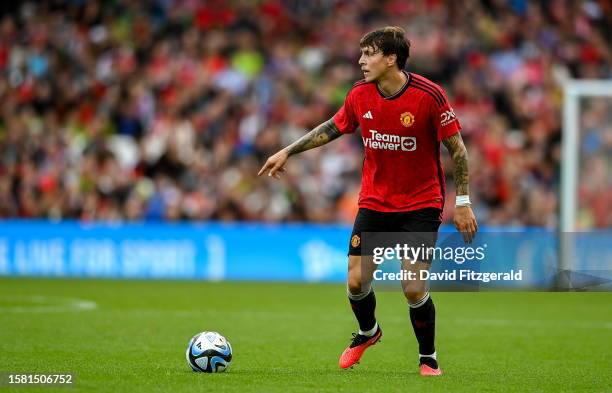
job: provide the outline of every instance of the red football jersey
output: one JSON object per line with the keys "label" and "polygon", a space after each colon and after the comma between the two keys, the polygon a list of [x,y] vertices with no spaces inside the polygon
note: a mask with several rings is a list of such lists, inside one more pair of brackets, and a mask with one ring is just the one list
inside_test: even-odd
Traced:
{"label": "red football jersey", "polygon": [[445,93],[442,88],[420,75],[405,72],[408,82],[393,96],[385,97],[379,90],[375,82],[357,82],[349,92],[343,105],[333,118],[336,125],[342,133],[353,133],[360,126],[365,153],[361,189],[359,197],[359,207],[385,212],[411,211],[428,207],[443,208],[445,191],[445,181],[440,159],[440,141],[457,133],[461,129],[459,121],[449,104]]}

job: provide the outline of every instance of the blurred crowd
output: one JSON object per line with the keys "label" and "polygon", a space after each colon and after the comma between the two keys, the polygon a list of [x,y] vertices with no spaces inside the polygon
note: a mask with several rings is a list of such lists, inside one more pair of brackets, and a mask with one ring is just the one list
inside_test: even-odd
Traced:
{"label": "blurred crowd", "polygon": [[[609,1],[501,0],[448,2],[439,0],[318,0],[202,1],[58,0],[37,2],[10,2],[0,8],[0,217],[100,220],[233,220],[351,222],[355,215],[362,159],[359,136],[344,136],[324,147],[290,158],[287,175],[280,181],[255,177],[265,158],[336,113],[352,83],[360,78],[358,41],[365,32],[390,24],[404,27],[412,44],[407,68],[443,85],[461,122],[470,157],[471,196],[480,224],[556,227],[558,219],[562,82],[569,78],[612,78],[612,5]],[[588,158],[581,169],[580,222],[585,226],[612,227],[612,120],[609,100],[590,100],[580,113],[585,134],[582,151]],[[454,197],[451,161],[445,157],[448,191],[445,221],[452,220]]]}

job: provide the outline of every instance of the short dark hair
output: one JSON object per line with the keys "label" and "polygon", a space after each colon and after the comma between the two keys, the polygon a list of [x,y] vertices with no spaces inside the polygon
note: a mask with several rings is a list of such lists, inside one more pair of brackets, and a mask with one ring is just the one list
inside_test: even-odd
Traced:
{"label": "short dark hair", "polygon": [[404,69],[407,60],[409,56],[410,45],[410,41],[406,39],[404,29],[396,26],[388,26],[368,33],[362,37],[359,44],[361,48],[372,47],[382,51],[383,55],[387,56],[394,53],[397,57],[397,63],[399,70]]}

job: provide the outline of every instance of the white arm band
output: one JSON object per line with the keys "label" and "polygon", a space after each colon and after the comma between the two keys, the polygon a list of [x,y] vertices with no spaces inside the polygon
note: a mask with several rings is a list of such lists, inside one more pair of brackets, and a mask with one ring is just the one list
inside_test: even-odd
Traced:
{"label": "white arm band", "polygon": [[467,206],[471,205],[469,195],[457,195],[456,198],[456,202],[455,206]]}

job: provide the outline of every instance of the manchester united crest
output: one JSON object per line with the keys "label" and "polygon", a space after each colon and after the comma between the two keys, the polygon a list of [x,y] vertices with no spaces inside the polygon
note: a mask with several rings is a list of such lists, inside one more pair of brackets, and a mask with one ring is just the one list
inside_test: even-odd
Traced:
{"label": "manchester united crest", "polygon": [[351,243],[352,247],[358,247],[360,244],[360,237],[357,235],[353,235],[351,239]]}
{"label": "manchester united crest", "polygon": [[414,122],[414,116],[412,113],[408,112],[405,112],[401,114],[400,118],[402,125],[406,127],[410,127]]}

